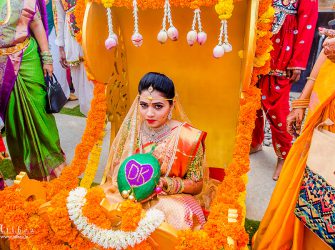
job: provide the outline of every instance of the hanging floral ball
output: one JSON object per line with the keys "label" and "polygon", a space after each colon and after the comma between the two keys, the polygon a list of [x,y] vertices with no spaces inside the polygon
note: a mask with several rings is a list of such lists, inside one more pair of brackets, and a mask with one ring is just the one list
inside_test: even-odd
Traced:
{"label": "hanging floral ball", "polygon": [[221,46],[223,46],[225,52],[231,52],[232,50],[232,45],[229,43],[225,43]]}
{"label": "hanging floral ball", "polygon": [[134,33],[131,38],[132,42],[135,47],[140,47],[143,43],[143,36],[139,33]]}
{"label": "hanging floral ball", "polygon": [[105,46],[107,50],[109,50],[117,46],[118,42],[118,38],[117,38],[116,34],[113,34],[105,40]]}
{"label": "hanging floral ball", "polygon": [[194,44],[197,40],[197,32],[194,30],[192,30],[188,32],[187,35],[187,41],[190,46],[193,46]]}
{"label": "hanging floral ball", "polygon": [[232,15],[233,9],[234,9],[233,0],[220,0],[218,4],[215,5],[215,10],[219,16],[219,17],[221,20],[225,20],[229,19]]}
{"label": "hanging floral ball", "polygon": [[166,31],[164,30],[160,30],[160,31],[157,36],[157,40],[162,44],[163,44],[167,41],[168,37],[168,35]]}
{"label": "hanging floral ball", "polygon": [[217,45],[213,50],[213,55],[215,58],[219,58],[223,56],[225,52],[224,47],[221,45]]}
{"label": "hanging floral ball", "polygon": [[202,31],[198,33],[197,36],[197,42],[200,44],[198,45],[202,45],[206,42],[207,38],[207,34],[204,32]]}
{"label": "hanging floral ball", "polygon": [[178,39],[178,34],[179,36],[178,31],[174,26],[172,26],[168,29],[167,33],[168,37],[173,41],[177,41]]}

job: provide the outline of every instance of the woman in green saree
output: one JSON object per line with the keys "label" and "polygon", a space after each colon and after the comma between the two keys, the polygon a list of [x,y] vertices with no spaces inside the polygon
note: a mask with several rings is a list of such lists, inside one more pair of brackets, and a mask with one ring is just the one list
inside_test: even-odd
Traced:
{"label": "woman in green saree", "polygon": [[46,32],[47,28],[45,4],[44,0],[0,0],[0,118],[5,121],[5,126],[8,148],[16,172],[25,171],[30,178],[45,180],[58,176],[65,162],[65,158],[60,146],[60,142],[54,116],[46,113],[46,96],[44,76],[53,72],[52,59],[48,46]]}

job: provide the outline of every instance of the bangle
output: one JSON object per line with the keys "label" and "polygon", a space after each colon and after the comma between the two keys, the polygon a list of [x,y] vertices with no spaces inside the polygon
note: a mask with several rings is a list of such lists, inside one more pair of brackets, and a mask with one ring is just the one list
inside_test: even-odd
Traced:
{"label": "bangle", "polygon": [[310,100],[311,99],[295,99],[297,100],[293,100],[292,103],[292,109],[303,108],[308,108]]}
{"label": "bangle", "polygon": [[173,183],[172,184],[172,179],[168,177],[163,177],[166,182],[167,186],[167,187],[164,186],[162,187],[163,191],[167,193],[168,195],[171,191],[172,187]]}
{"label": "bangle", "polygon": [[305,78],[308,80],[315,81],[316,81],[316,78],[310,76]]}
{"label": "bangle", "polygon": [[49,51],[44,51],[40,52],[41,56],[48,55],[46,56],[51,56],[51,52]]}
{"label": "bangle", "polygon": [[179,193],[183,193],[184,189],[184,180],[182,179],[180,179],[180,188],[178,192]]}

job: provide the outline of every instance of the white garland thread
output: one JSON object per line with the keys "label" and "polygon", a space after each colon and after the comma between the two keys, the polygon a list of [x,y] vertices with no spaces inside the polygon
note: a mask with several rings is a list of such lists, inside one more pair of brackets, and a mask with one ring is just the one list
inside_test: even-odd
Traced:
{"label": "white garland thread", "polygon": [[68,213],[70,218],[77,228],[84,236],[94,243],[102,247],[106,248],[114,248],[118,250],[125,249],[130,246],[132,247],[140,243],[145,240],[150,236],[152,232],[156,230],[164,220],[164,213],[156,209],[150,209],[146,212],[146,216],[141,219],[136,230],[132,232],[127,232],[120,230],[111,230],[103,229],[93,224],[89,223],[87,218],[83,215],[82,208],[86,202],[86,198],[87,190],[82,187],[78,187],[70,192],[67,201],[67,205]]}
{"label": "white garland thread", "polygon": [[198,8],[194,10],[194,13],[192,25],[192,30],[196,31],[194,30],[196,30],[196,25],[198,25],[198,31],[201,32],[202,32],[202,28],[201,17],[200,12],[201,12],[199,8]]}
{"label": "white garland thread", "polygon": [[194,13],[192,25],[192,30],[196,31],[195,30],[196,28],[195,25],[196,27],[197,17],[197,12],[195,12],[199,9],[195,9],[197,10],[194,10]]}
{"label": "white garland thread", "polygon": [[226,44],[230,43],[228,41],[228,29],[227,20],[223,20],[224,30],[224,43]]}
{"label": "white garland thread", "polygon": [[219,44],[217,44],[221,46],[223,42],[222,43],[222,39],[224,34],[224,21],[226,20],[221,20],[220,34],[219,37]]}
{"label": "white garland thread", "polygon": [[170,0],[166,0],[167,10],[168,10],[167,15],[170,26],[174,27],[173,26],[172,17],[171,11],[171,7],[169,1]]}
{"label": "white garland thread", "polygon": [[162,30],[166,31],[167,30],[166,27],[166,21],[168,21],[168,22],[171,28],[172,26],[173,28],[173,23],[172,19],[171,8],[169,1],[170,0],[165,0],[164,9],[164,15],[162,25]]}
{"label": "white garland thread", "polygon": [[114,33],[113,30],[112,17],[111,8],[107,8],[107,12],[108,28],[109,38],[111,38]]}
{"label": "white garland thread", "polygon": [[198,8],[194,11],[197,13],[198,25],[199,32],[202,32],[202,27],[200,13],[200,9]]}
{"label": "white garland thread", "polygon": [[133,0],[133,9],[134,25],[134,34],[139,33],[138,22],[138,11],[137,0]]}

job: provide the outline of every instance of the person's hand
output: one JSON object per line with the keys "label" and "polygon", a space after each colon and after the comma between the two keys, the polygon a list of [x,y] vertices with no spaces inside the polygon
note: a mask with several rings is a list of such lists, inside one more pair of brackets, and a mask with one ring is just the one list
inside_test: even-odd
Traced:
{"label": "person's hand", "polygon": [[287,128],[287,132],[291,135],[295,137],[298,137],[300,134],[302,122],[304,118],[305,113],[305,109],[301,108],[297,108],[292,110],[287,117],[287,120],[286,124]]}
{"label": "person's hand", "polygon": [[335,62],[335,38],[327,38],[323,44],[324,52],[324,53],[330,61],[331,60],[334,64]]}
{"label": "person's hand", "polygon": [[53,65],[51,64],[43,64],[43,66],[44,76],[48,76],[46,75],[52,76],[53,72]]}
{"label": "person's hand", "polygon": [[287,72],[287,76],[290,80],[292,82],[298,82],[300,78],[301,74],[301,70],[299,69],[288,69]]}
{"label": "person's hand", "polygon": [[150,196],[145,199],[141,201],[140,202],[140,203],[144,203],[155,198],[158,194],[156,191],[157,186],[158,187],[162,189],[163,190],[164,185],[166,186],[167,184],[164,178],[160,178],[159,182],[154,191]]}
{"label": "person's hand", "polygon": [[323,28],[324,27],[319,27],[318,29],[320,34],[323,35],[327,36],[328,37],[335,37],[335,30],[331,29]]}
{"label": "person's hand", "polygon": [[66,60],[66,56],[65,52],[64,47],[59,47],[59,51],[60,63],[61,65],[64,69],[68,68],[67,62]]}

